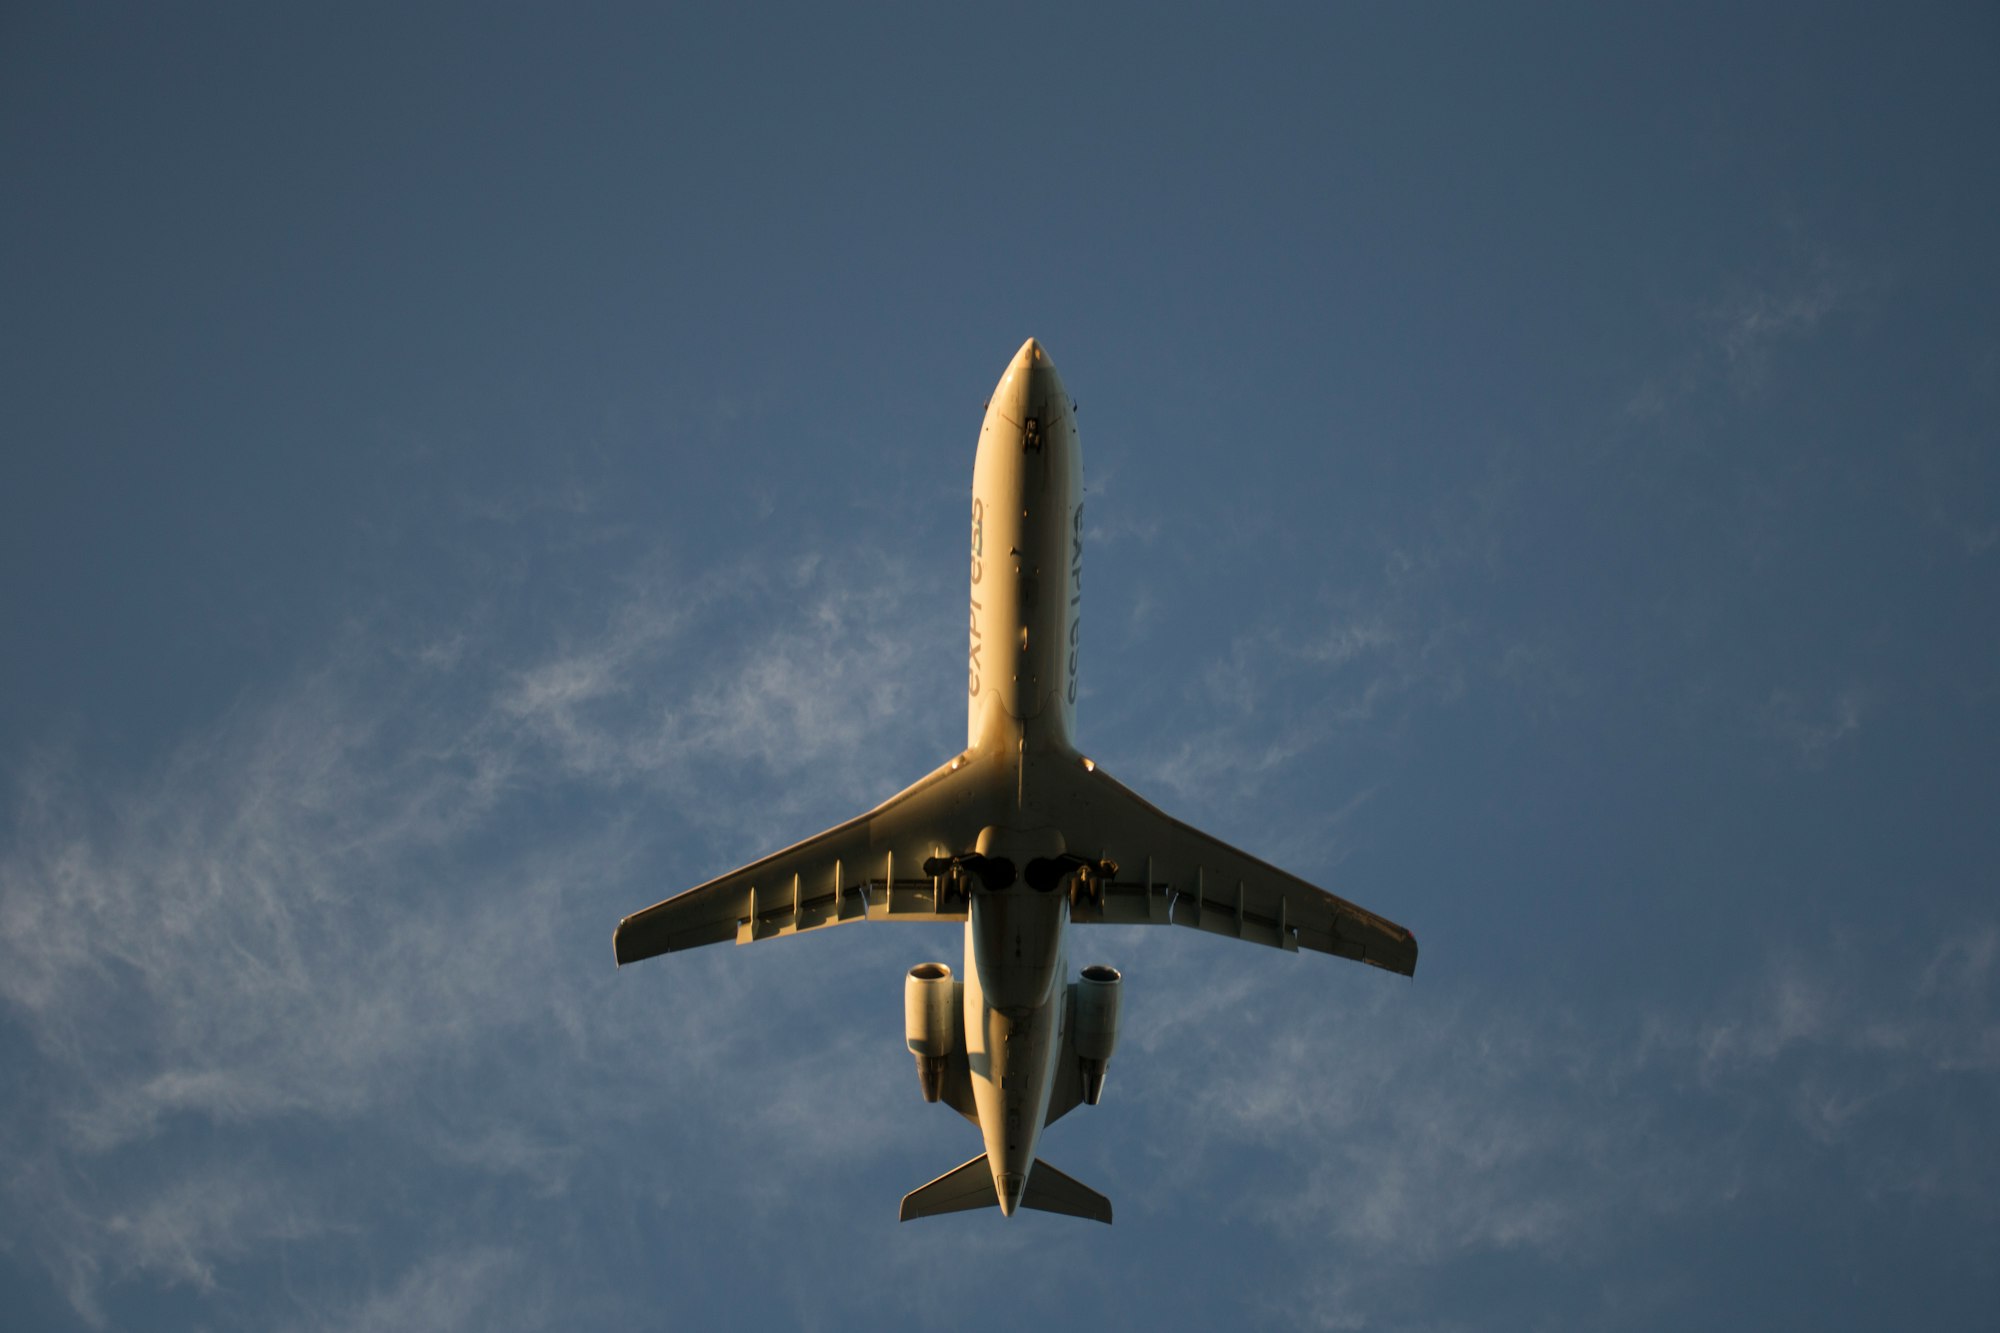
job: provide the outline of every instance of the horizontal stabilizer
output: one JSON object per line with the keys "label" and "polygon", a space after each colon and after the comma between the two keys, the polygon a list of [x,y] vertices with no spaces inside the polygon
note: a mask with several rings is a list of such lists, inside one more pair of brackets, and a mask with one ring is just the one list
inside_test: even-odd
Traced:
{"label": "horizontal stabilizer", "polygon": [[1021,1200],[1022,1207],[1085,1218],[1111,1224],[1112,1210],[1109,1199],[1038,1159],[1030,1174],[1026,1190]]}
{"label": "horizontal stabilizer", "polygon": [[899,1221],[999,1205],[998,1198],[987,1156],[983,1153],[905,1196],[902,1201]]}
{"label": "horizontal stabilizer", "polygon": [[[903,1197],[899,1221],[995,1206],[999,1203],[990,1165],[984,1153]],[[1113,1213],[1109,1199],[1038,1159],[1029,1174],[1028,1184],[1019,1204],[1023,1207],[1110,1223]]]}

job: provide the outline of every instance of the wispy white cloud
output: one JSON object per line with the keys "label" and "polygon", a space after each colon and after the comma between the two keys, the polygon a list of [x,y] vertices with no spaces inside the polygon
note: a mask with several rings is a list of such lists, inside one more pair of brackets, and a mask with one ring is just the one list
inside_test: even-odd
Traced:
{"label": "wispy white cloud", "polygon": [[1783,289],[1746,291],[1711,307],[1708,316],[1718,348],[1729,366],[1748,373],[1760,365],[1775,343],[1809,335],[1853,294],[1854,288],[1821,263],[1807,280]]}
{"label": "wispy white cloud", "polygon": [[[722,816],[727,798],[660,806],[662,792],[693,792],[746,765],[805,775],[833,759],[844,801],[865,804],[868,784],[920,773],[931,757],[884,725],[928,660],[903,651],[911,589],[892,569],[799,565],[773,575],[740,568],[678,598],[650,586],[545,652],[507,659],[467,628],[434,632],[418,649],[348,639],[310,675],[239,705],[146,774],[89,783],[59,756],[15,768],[15,804],[0,857],[0,1004],[29,1056],[5,1101],[13,1150],[39,1166],[0,1178],[6,1196],[0,1245],[34,1251],[86,1320],[103,1321],[102,1284],[136,1276],[213,1292],[226,1269],[310,1236],[351,1233],[372,1206],[353,1187],[403,1163],[553,1198],[600,1165],[578,1145],[702,1095],[669,1075],[726,1059],[743,1032],[722,1018],[751,1011],[739,982],[676,997],[669,1030],[610,975],[608,933],[615,916],[684,885],[634,877],[656,857],[663,824],[687,837],[797,835],[781,809]],[[760,1135],[824,1169],[833,1148],[874,1153],[893,1143],[873,1067],[838,1047],[771,1075],[759,1117],[715,1119],[730,1140]],[[493,1300],[475,1295],[498,1252],[479,1248],[423,1260],[336,1326],[495,1326]],[[595,814],[566,823],[541,812],[590,791]],[[725,597],[734,623],[762,626],[718,646],[712,632]],[[232,1144],[220,1162],[197,1150],[208,1134]],[[781,613],[744,617],[743,602],[760,596]],[[569,950],[587,920],[588,964]]]}
{"label": "wispy white cloud", "polygon": [[[1416,604],[1385,596],[1366,610],[1337,610],[1324,605],[1242,629],[1189,686],[1200,706],[1174,710],[1175,726],[1149,726],[1144,748],[1123,776],[1179,812],[1204,807],[1232,816],[1258,804],[1310,757],[1366,731],[1377,738],[1395,733],[1402,718],[1459,697],[1473,668],[1465,623],[1425,624]],[[1379,788],[1379,779],[1357,789],[1336,793],[1310,836],[1319,846],[1284,850],[1325,857],[1324,836]],[[1115,769],[1128,766],[1105,755]]]}
{"label": "wispy white cloud", "polygon": [[1117,473],[1104,469],[1096,469],[1088,477],[1086,489],[1086,541],[1091,548],[1109,547],[1129,542],[1150,546],[1158,539],[1163,521],[1158,512],[1148,507],[1117,503],[1116,497],[1118,490]]}
{"label": "wispy white cloud", "polygon": [[561,1309],[537,1277],[543,1270],[528,1256],[498,1245],[476,1245],[429,1254],[405,1269],[391,1284],[337,1308],[311,1312],[288,1326],[300,1333],[335,1333],[393,1329],[460,1330],[515,1330],[542,1329],[575,1321],[580,1313],[572,1306]]}
{"label": "wispy white cloud", "polygon": [[[346,643],[311,674],[238,706],[147,773],[88,783],[60,758],[21,765],[0,870],[0,1004],[30,1063],[0,1099],[8,1120],[0,1245],[39,1261],[84,1317],[106,1322],[105,1292],[138,1280],[226,1299],[245,1273],[282,1251],[336,1250],[423,1209],[388,1186],[405,1178],[549,1213],[592,1199],[684,1199],[741,1158],[775,1165],[730,1190],[750,1219],[797,1218],[801,1181],[891,1160],[899,1177],[912,1135],[964,1130],[919,1104],[893,1029],[900,940],[857,931],[830,950],[796,940],[613,980],[604,945],[613,916],[665,893],[661,842],[743,842],[746,855],[801,832],[789,802],[857,804],[935,759],[934,711],[907,705],[936,663],[915,653],[927,586],[896,566],[862,559],[726,571],[699,589],[651,575],[612,605],[579,610],[546,647],[503,654],[473,626],[434,626],[407,645]],[[1119,1119],[1078,1116],[1155,1168],[1119,1205],[1221,1209],[1290,1260],[1329,1245],[1363,1262],[1271,1317],[1345,1328],[1395,1323],[1395,1284],[1480,1254],[1583,1267],[1631,1226],[1633,1197],[1654,1217],[1710,1216],[1770,1183],[1749,1147],[1720,1152],[1690,1126],[1704,1118],[1788,1133],[1817,1153],[1880,1160],[1869,1187],[1962,1198],[1994,1181],[1987,1159],[1934,1161],[1891,1123],[1950,1070],[1991,1079],[2000,1047],[1992,1012],[1993,929],[1942,946],[1890,988],[1858,986],[1844,958],[1779,957],[1770,975],[1715,1006],[1597,1024],[1448,990],[1394,988],[1335,1016],[1224,943],[1186,931],[1146,932],[1113,1093]],[[1167,750],[1150,778],[1166,788],[1174,757],[1258,791],[1300,752],[1361,719],[1448,699],[1474,658],[1458,631],[1387,603],[1245,632],[1216,671],[1241,673],[1246,706],[1197,749]],[[506,1208],[400,1245],[363,1285],[323,1283],[302,1328],[546,1325],[551,1278],[523,1252]],[[860,1022],[802,1050],[743,1014],[806,1012],[865,972],[885,981]],[[876,1273],[925,1274],[964,1237],[937,1231],[877,1259]],[[746,810],[728,783],[746,764],[786,778],[781,804]],[[1272,676],[1324,696],[1304,717],[1267,706]],[[853,1198],[829,1201],[824,1263],[835,1265]],[[1054,1160],[1089,1177],[1070,1152],[1090,1140],[1065,1124]],[[1375,790],[1361,785],[1333,804],[1333,826]],[[1265,1156],[1247,1175],[1228,1149],[1248,1142]],[[1088,940],[1093,956],[1115,956],[1123,940],[1109,932]],[[1033,1233],[1016,1227],[992,1244],[1029,1250]]]}
{"label": "wispy white cloud", "polygon": [[1850,687],[1813,700],[1795,689],[1775,689],[1759,713],[1759,724],[1763,731],[1788,749],[1802,768],[1815,769],[1826,766],[1834,751],[1861,729],[1865,696],[1858,687]]}
{"label": "wispy white cloud", "polygon": [[[564,644],[547,658],[508,672],[496,695],[495,724],[523,747],[525,762],[554,762],[572,779],[601,784],[647,783],[690,795],[718,768],[780,775],[810,772],[830,757],[840,757],[846,781],[857,786],[915,776],[905,750],[912,738],[906,704],[928,684],[917,675],[933,656],[913,649],[930,625],[915,613],[928,586],[899,562],[862,554],[835,566],[813,557],[799,558],[777,572],[745,565],[705,580],[699,587],[644,588],[598,632]],[[729,625],[729,615],[750,601],[771,607],[753,636]]]}
{"label": "wispy white cloud", "polygon": [[1721,386],[1740,396],[1753,395],[1770,385],[1775,360],[1787,349],[1822,334],[1829,323],[1865,305],[1879,285],[1825,249],[1808,252],[1763,274],[1730,280],[1714,295],[1694,303],[1689,313],[1696,328],[1684,353],[1644,376],[1624,403],[1623,417],[1634,423],[1660,423]]}
{"label": "wispy white cloud", "polygon": [[271,1174],[268,1163],[221,1162],[179,1176],[162,1188],[135,1199],[130,1211],[115,1211],[103,1221],[103,1242],[120,1252],[120,1263],[132,1269],[205,1290],[215,1289],[217,1264],[241,1258],[253,1246],[304,1239],[323,1230],[311,1201],[293,1198],[284,1181]]}
{"label": "wispy white cloud", "polygon": [[[1298,1289],[1277,1320],[1344,1328],[1400,1326],[1401,1292],[1465,1263],[1500,1256],[1584,1274],[1612,1261],[1632,1280],[1631,1248],[1661,1228],[1702,1227],[1814,1191],[1823,1180],[1851,1180],[1878,1197],[1919,1196],[1990,1214],[2000,1160],[1973,1131],[1985,1103],[1954,1095],[1968,1076],[2000,1084],[2000,1013],[1993,988],[1996,928],[1981,924],[1898,972],[1898,960],[1833,941],[1773,952],[1764,973],[1703,1004],[1629,1005],[1619,1017],[1538,1011],[1425,988],[1339,987],[1359,1001],[1330,1007],[1272,979],[1272,969],[1232,969],[1210,990],[1210,954],[1151,958],[1152,984],[1173,991],[1177,1004],[1135,1026],[1120,1057],[1121,1097],[1153,1109],[1148,1132],[1173,1147],[1160,1158],[1174,1198],[1240,1211],[1274,1236],[1313,1236],[1326,1255],[1327,1281]],[[1243,1171],[1244,1143],[1264,1154],[1256,1169]]]}

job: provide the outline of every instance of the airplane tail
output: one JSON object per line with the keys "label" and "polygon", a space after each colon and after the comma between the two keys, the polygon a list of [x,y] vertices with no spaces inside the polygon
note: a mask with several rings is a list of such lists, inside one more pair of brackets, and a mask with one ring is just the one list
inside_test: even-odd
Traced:
{"label": "airplane tail", "polygon": [[[983,1153],[902,1198],[899,1221],[987,1207],[998,1207],[999,1201],[987,1156]],[[1029,1173],[1028,1185],[1019,1203],[1023,1207],[1111,1223],[1112,1209],[1109,1199],[1038,1159]]]}

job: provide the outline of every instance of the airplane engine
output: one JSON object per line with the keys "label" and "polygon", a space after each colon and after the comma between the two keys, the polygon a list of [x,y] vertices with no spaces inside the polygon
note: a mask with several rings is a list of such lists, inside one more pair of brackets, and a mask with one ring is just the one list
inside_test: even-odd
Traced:
{"label": "airplane engine", "polygon": [[1085,968],[1075,987],[1075,1009],[1074,1048],[1082,1068],[1085,1103],[1092,1105],[1099,1104],[1108,1063],[1116,1044],[1120,999],[1121,975],[1115,968],[1100,964]]}
{"label": "airplane engine", "polygon": [[913,966],[905,981],[906,1044],[916,1060],[924,1099],[928,1102],[940,1101],[950,1056],[954,1053],[957,1039],[957,1016],[954,1010],[958,991],[950,966],[936,961]]}

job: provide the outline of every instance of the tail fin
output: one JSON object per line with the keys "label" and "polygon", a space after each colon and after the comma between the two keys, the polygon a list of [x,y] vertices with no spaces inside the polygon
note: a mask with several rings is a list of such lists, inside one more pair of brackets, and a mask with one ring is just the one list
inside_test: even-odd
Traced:
{"label": "tail fin", "polygon": [[[986,1207],[997,1207],[999,1202],[989,1162],[984,1153],[903,1197],[899,1217],[900,1221]],[[1038,1159],[1029,1175],[1028,1185],[1020,1201],[1022,1207],[1111,1223],[1111,1201]]]}

